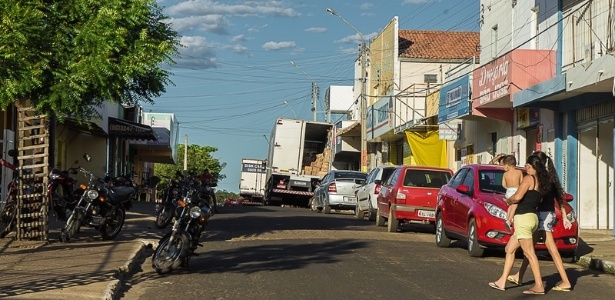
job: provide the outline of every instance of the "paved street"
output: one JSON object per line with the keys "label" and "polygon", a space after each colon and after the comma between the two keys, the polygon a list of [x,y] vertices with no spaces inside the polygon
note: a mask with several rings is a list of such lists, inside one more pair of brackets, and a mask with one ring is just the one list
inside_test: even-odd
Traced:
{"label": "paved street", "polygon": [[[166,276],[160,276],[152,269],[150,257],[144,259],[141,269],[128,280],[127,288],[119,295],[124,299],[142,299],[171,298],[198,299],[203,297],[221,299],[345,299],[375,299],[379,298],[400,299],[414,297],[427,299],[472,298],[476,299],[511,298],[522,297],[522,290],[529,288],[532,278],[531,273],[526,276],[527,285],[501,292],[488,287],[487,282],[495,280],[502,270],[503,253],[491,253],[482,259],[470,258],[460,242],[448,249],[436,248],[430,226],[412,226],[403,228],[403,232],[391,234],[369,222],[355,220],[349,212],[329,215],[315,214],[306,209],[283,207],[228,207],[211,220],[203,248],[196,251],[201,255],[192,259],[190,272],[179,272]],[[547,290],[546,299],[610,299],[615,291],[615,276],[586,269],[575,264],[566,264],[575,291],[568,293]],[[560,278],[551,262],[543,258],[541,269],[548,289],[554,286]]]}

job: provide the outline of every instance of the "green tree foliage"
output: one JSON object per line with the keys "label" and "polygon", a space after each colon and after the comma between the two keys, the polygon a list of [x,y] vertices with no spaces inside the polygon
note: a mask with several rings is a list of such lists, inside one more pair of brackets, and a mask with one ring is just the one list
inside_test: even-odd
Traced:
{"label": "green tree foliage", "polygon": [[0,2],[0,106],[3,110],[16,101],[30,100],[40,112],[55,114],[61,119],[69,115],[81,121],[99,115],[94,108],[108,100],[128,105],[136,105],[140,102],[151,104],[154,98],[165,92],[165,86],[172,83],[169,78],[171,74],[159,65],[175,63],[172,58],[176,54],[179,43],[178,34],[171,29],[155,0],[106,0],[102,1],[84,0],[9,0]]}
{"label": "green tree foliage", "polygon": [[[187,155],[188,159],[187,167],[189,173],[201,174],[206,168],[211,174],[215,175],[219,181],[227,177],[221,172],[227,164],[218,160],[211,155],[218,150],[217,147],[193,145],[188,145]],[[154,169],[154,175],[161,179],[159,186],[164,188],[169,185],[170,180],[174,177],[177,172],[183,173],[185,146],[182,144],[178,144],[178,163],[174,165],[170,164],[155,164]]]}

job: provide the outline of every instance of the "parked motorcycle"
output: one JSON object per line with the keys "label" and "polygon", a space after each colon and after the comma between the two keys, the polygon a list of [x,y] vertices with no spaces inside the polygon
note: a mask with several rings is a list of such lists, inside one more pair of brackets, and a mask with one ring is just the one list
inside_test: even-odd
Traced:
{"label": "parked motorcycle", "polygon": [[152,257],[152,267],[160,274],[168,273],[182,266],[188,267],[190,258],[194,255],[194,252],[198,246],[202,246],[199,242],[200,237],[210,215],[211,210],[207,200],[199,197],[198,188],[198,183],[190,178],[189,188],[185,192],[182,199],[177,200],[176,213],[177,216],[173,225],[172,230],[161,239]]}
{"label": "parked motorcycle", "polygon": [[172,179],[171,186],[164,190],[162,200],[162,202],[156,205],[155,211],[156,215],[155,226],[161,229],[167,227],[171,222],[175,216],[177,200],[179,198],[181,198],[180,189],[180,185],[178,181]]}
{"label": "parked motorcycle", "polygon": [[73,197],[74,185],[77,181],[70,176],[73,175],[78,174],[79,168],[73,166],[67,170],[61,171],[55,168],[50,171],[47,192],[50,203],[50,211],[54,212],[58,220],[62,221],[66,221],[70,212],[74,208],[75,200]]}
{"label": "parked motorcycle", "polygon": [[[83,173],[89,180],[88,185],[82,184],[73,194],[78,199],[61,232],[60,241],[67,242],[77,233],[82,225],[94,228],[98,230],[104,240],[109,240],[114,239],[118,235],[122,228],[125,220],[126,209],[131,208],[131,201],[136,193],[135,187],[121,186],[113,186],[108,182],[98,177],[80,166],[79,172]],[[84,156],[87,162],[91,160],[90,156],[86,154]]]}

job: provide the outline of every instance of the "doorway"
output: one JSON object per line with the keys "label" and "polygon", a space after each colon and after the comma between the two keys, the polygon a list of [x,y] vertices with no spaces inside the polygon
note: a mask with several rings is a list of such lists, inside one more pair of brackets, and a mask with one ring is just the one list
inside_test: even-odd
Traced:
{"label": "doorway", "polygon": [[599,120],[581,125],[579,126],[578,143],[578,158],[579,170],[577,211],[578,215],[579,226],[583,229],[613,229],[613,213],[614,207],[613,198],[613,122],[611,118],[608,120]]}

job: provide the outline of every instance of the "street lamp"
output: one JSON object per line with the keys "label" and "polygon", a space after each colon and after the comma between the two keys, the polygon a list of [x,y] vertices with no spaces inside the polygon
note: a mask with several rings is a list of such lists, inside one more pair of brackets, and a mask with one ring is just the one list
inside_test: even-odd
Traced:
{"label": "street lamp", "polygon": [[288,108],[292,111],[295,118],[296,120],[297,118],[297,116],[295,112],[289,104],[288,101],[286,101],[285,99],[284,104],[288,106]]}
{"label": "street lamp", "polygon": [[367,73],[366,66],[367,61],[366,57],[367,53],[367,49],[366,40],[362,34],[350,23],[332,9],[327,7],[326,11],[330,14],[339,18],[345,23],[351,27],[359,36],[361,40],[360,53],[361,74],[360,81],[361,79],[360,108],[361,140],[361,171],[367,172],[367,157],[366,122],[367,105],[366,92]]}
{"label": "street lamp", "polygon": [[308,74],[293,61],[290,61],[291,65],[298,69],[309,78],[312,82],[312,102],[313,106],[312,108],[314,121],[317,121],[317,110],[316,112],[318,93],[318,86],[313,78]]}

